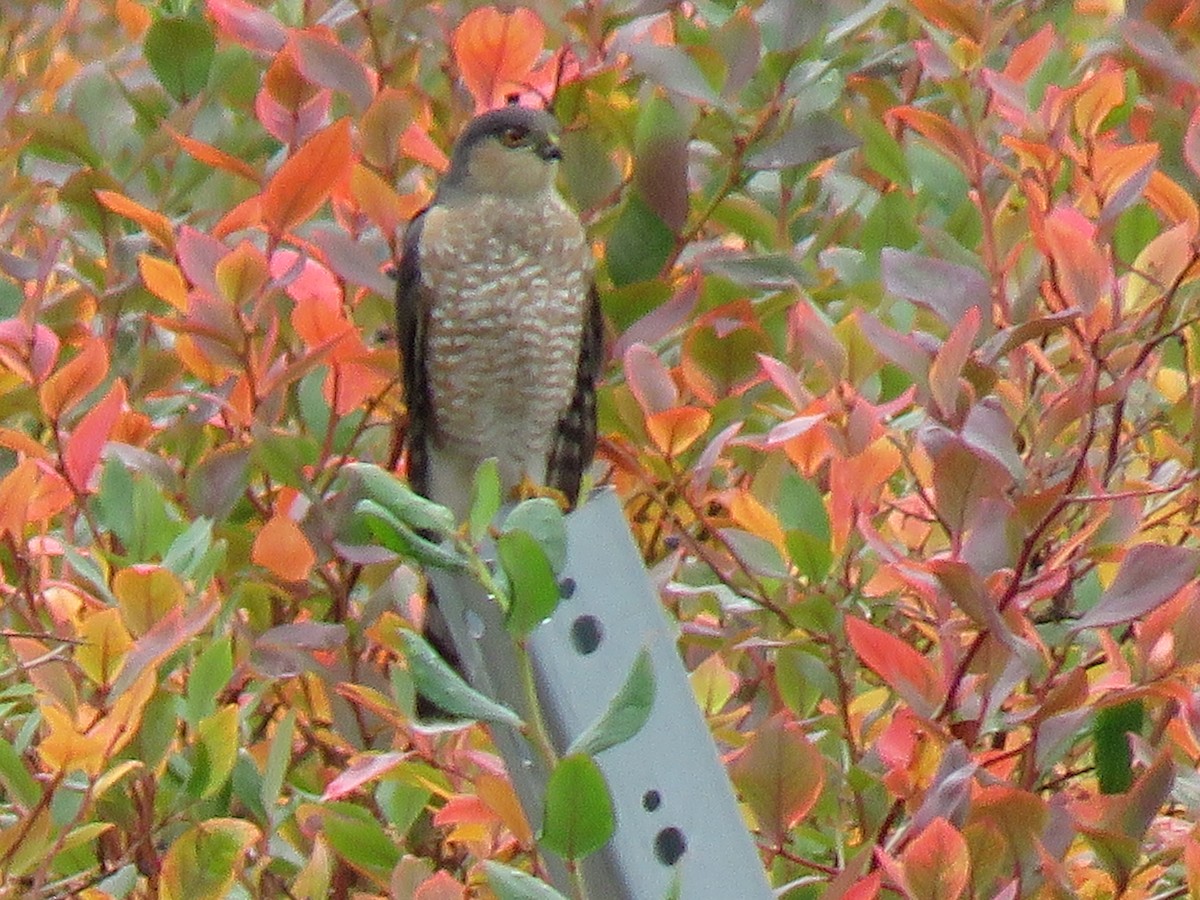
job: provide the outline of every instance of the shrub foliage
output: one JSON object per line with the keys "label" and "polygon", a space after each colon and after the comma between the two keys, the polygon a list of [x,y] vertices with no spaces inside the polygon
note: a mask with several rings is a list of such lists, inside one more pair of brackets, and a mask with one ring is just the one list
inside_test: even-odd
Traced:
{"label": "shrub foliage", "polygon": [[355,541],[346,467],[360,460],[396,468],[402,418],[389,280],[405,222],[427,201],[453,135],[473,113],[513,95],[549,103],[565,126],[563,185],[593,234],[612,352],[601,399],[603,479],[614,484],[681,633],[681,648],[774,882],[789,897],[1186,896],[1200,891],[1197,522],[1200,115],[1200,23],[1193,3],[1034,3],[975,0],[538,3],[506,11],[462,2],[18,1],[5,3],[0,81],[0,875],[5,897],[543,897],[534,837],[482,726],[431,732],[415,727],[406,638],[421,613],[417,560]]}

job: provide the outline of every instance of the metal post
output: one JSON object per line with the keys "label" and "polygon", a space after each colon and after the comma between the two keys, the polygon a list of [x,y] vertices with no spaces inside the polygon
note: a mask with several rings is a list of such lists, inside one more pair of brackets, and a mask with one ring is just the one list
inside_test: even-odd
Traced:
{"label": "metal post", "polygon": [[[560,751],[602,713],[629,673],[639,650],[649,648],[657,691],[649,720],[635,737],[596,756],[614,798],[616,830],[608,844],[581,864],[590,900],[659,900],[673,894],[683,900],[767,900],[772,892],[676,650],[672,624],[660,606],[614,493],[597,493],[567,518],[568,552],[563,577],[575,585],[573,593],[561,603],[554,616],[531,633],[529,647],[547,726]],[[472,685],[525,716],[515,653],[497,606],[470,577],[434,571],[430,576]],[[531,823],[537,828],[548,773],[517,730],[495,725],[492,733]],[[552,880],[566,893],[568,884],[562,862],[547,854]]]}

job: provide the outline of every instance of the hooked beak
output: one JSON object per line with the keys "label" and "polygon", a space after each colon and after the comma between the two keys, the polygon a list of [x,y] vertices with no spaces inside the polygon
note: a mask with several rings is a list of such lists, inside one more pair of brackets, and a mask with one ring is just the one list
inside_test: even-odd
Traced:
{"label": "hooked beak", "polygon": [[553,161],[557,161],[562,159],[562,152],[557,140],[553,137],[548,137],[538,144],[536,148],[537,155],[542,159],[548,162]]}

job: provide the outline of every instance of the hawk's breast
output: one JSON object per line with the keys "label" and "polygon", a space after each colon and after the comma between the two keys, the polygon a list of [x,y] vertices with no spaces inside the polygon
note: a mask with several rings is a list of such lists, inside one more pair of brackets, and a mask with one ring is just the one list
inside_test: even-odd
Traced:
{"label": "hawk's breast", "polygon": [[593,262],[579,219],[555,193],[521,203],[489,196],[448,207],[433,207],[426,215],[420,243],[421,282],[430,306],[425,356],[436,443],[478,459],[499,456],[506,483],[525,475],[544,481],[545,460],[557,421],[572,397]]}

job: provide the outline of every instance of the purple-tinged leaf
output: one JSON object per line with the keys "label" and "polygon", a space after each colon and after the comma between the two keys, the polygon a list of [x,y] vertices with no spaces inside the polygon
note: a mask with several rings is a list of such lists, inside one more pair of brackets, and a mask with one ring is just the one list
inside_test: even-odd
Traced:
{"label": "purple-tinged leaf", "polygon": [[636,343],[653,344],[663,339],[689,319],[698,299],[701,281],[697,274],[688,279],[681,289],[670,298],[636,321],[618,339],[613,349],[613,355],[618,358],[623,358],[628,350]]}
{"label": "purple-tinged leaf", "polygon": [[919,383],[925,383],[928,377],[932,355],[920,346],[911,336],[899,333],[883,323],[871,313],[859,309],[854,315],[861,332],[878,352],[897,365]]}
{"label": "purple-tinged leaf", "polygon": [[1014,437],[1014,426],[998,402],[993,398],[985,398],[972,406],[962,427],[961,436],[967,445],[985,454],[1005,467],[1014,480],[1020,482],[1023,478],[1025,471],[1024,463],[1016,448]]}
{"label": "purple-tinged leaf", "polygon": [[297,67],[306,79],[313,83],[343,93],[361,115],[370,105],[378,88],[378,76],[376,72],[331,38],[318,31],[296,32],[290,39]]}
{"label": "purple-tinged leaf", "polygon": [[624,367],[626,380],[644,414],[649,415],[676,407],[679,403],[678,389],[667,367],[651,349],[643,344],[634,344],[624,353]]}
{"label": "purple-tinged leaf", "polygon": [[1147,614],[1169,600],[1181,589],[1196,577],[1200,559],[1200,552],[1192,548],[1160,544],[1145,543],[1136,545],[1127,553],[1111,585],[1104,591],[1094,607],[1077,622],[1076,628],[1103,627],[1131,621]]}
{"label": "purple-tinged leaf", "polygon": [[990,319],[984,315],[991,309],[991,293],[982,271],[940,259],[934,259],[891,247],[884,247],[880,259],[883,276],[883,286],[891,293],[924,307],[953,328],[972,308],[979,311],[980,322],[986,323]]}
{"label": "purple-tinged leaf", "polygon": [[979,310],[973,307],[966,311],[938,352],[929,370],[929,385],[934,401],[947,421],[956,418],[959,397],[961,393],[959,378],[968,359],[981,323]]}

